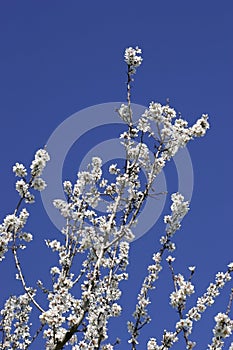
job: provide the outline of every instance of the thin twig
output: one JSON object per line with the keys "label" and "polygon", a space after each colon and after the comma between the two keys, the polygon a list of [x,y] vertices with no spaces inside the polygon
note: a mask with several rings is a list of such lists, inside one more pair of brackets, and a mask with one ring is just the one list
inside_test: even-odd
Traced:
{"label": "thin twig", "polygon": [[233,289],[232,287],[231,292],[229,298],[229,302],[227,307],[226,314],[227,316],[230,312],[233,300]]}
{"label": "thin twig", "polygon": [[21,281],[23,287],[28,296],[31,300],[33,304],[37,307],[37,309],[43,313],[44,311],[44,310],[36,301],[33,297],[30,292],[30,288],[27,287],[22,271],[19,260],[17,254],[17,249],[14,245],[12,249],[13,253],[15,262],[17,270],[18,270],[19,278]]}

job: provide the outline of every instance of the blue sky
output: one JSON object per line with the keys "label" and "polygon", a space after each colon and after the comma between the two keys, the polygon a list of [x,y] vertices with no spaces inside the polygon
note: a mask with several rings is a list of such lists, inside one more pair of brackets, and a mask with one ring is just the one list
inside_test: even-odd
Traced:
{"label": "blue sky", "polygon": [[[1,100],[0,107],[1,129],[0,148],[1,172],[0,191],[1,195],[0,218],[13,211],[17,202],[17,195],[14,189],[15,178],[11,171],[12,166],[17,160],[29,165],[35,151],[44,145],[56,127],[72,114],[88,107],[98,104],[125,100],[126,67],[122,58],[125,47],[137,45],[142,48],[144,61],[135,78],[132,96],[133,103],[147,106],[151,100],[164,103],[169,96],[171,104],[191,124],[203,113],[209,113],[211,128],[205,138],[194,141],[188,146],[194,169],[194,189],[190,212],[183,222],[182,230],[177,233],[176,270],[187,274],[187,266],[197,265],[194,281],[198,295],[203,292],[217,271],[222,271],[233,258],[232,249],[232,200],[233,196],[232,131],[232,112],[233,46],[232,42],[233,22],[233,3],[229,0],[222,2],[209,0],[192,2],[183,0],[143,1],[79,1],[1,1],[0,18],[0,90]],[[132,245],[129,270],[131,274],[128,284],[124,286],[122,305],[128,306],[120,321],[115,319],[113,334],[127,339],[125,321],[132,312],[137,291],[153,252],[158,246],[158,238],[162,233],[163,225],[161,217],[153,229]],[[25,253],[27,278],[32,282],[46,274],[46,265],[53,263],[44,245],[44,238],[56,236],[57,230],[49,219],[38,196],[37,204],[30,207],[31,217],[28,226],[36,238]],[[142,335],[139,349],[143,349],[147,338],[154,336],[160,338],[164,327],[172,331],[176,317],[175,311],[166,306],[171,285],[171,279],[165,268],[156,290],[153,294],[151,312],[152,322]],[[205,349],[212,336],[210,331],[214,316],[218,311],[226,309],[227,299],[220,297],[214,309],[210,309],[196,326],[193,337],[198,343],[197,349]],[[10,257],[0,267],[3,282],[1,304],[13,287],[17,293],[20,289],[14,282],[14,265],[9,269]],[[67,162],[66,175],[73,175],[79,155],[72,152]],[[173,180],[169,180],[174,172],[174,166],[169,164],[167,175],[171,190],[176,190]],[[125,339],[117,349],[127,349],[127,344]],[[170,204],[167,200],[163,214],[167,213]]]}

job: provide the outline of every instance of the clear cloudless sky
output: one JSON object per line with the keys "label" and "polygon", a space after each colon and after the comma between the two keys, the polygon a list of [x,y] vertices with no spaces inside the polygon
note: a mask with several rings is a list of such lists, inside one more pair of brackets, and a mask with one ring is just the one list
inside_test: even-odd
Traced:
{"label": "clear cloudless sky", "polygon": [[[0,190],[1,196],[0,219],[14,211],[18,198],[14,189],[15,178],[11,170],[13,164],[18,161],[29,165],[36,150],[44,145],[55,128],[68,117],[83,108],[106,102],[125,101],[126,66],[123,61],[124,47],[137,45],[143,49],[143,64],[138,70],[133,87],[132,102],[147,106],[152,100],[164,103],[169,96],[171,105],[191,123],[204,112],[209,114],[211,127],[205,138],[194,141],[188,146],[194,169],[194,188],[191,209],[175,239],[177,245],[175,271],[188,275],[188,266],[196,265],[196,272],[193,280],[197,293],[190,301],[190,305],[194,304],[197,296],[204,292],[209,282],[213,281],[216,272],[225,270],[228,263],[233,260],[232,215],[233,181],[232,146],[233,117],[232,113],[233,49],[232,35],[233,31],[233,4],[231,0],[219,1],[214,0],[194,1],[181,0],[109,1],[74,1],[48,0],[34,1],[24,0],[18,1],[2,0],[0,4],[0,128],[1,132],[0,143]],[[129,349],[126,323],[134,309],[137,293],[153,252],[159,248],[158,238],[164,231],[162,216],[153,228],[143,237],[132,243],[129,268],[130,276],[128,283],[122,283],[123,291],[121,302],[125,310],[121,317],[110,322],[112,329],[110,340],[114,341],[116,336],[123,338],[118,350]],[[54,264],[52,253],[45,247],[44,238],[59,238],[59,233],[48,217],[38,194],[36,204],[29,208],[31,215],[27,227],[34,235],[34,239],[25,252],[25,257],[22,261],[29,284],[33,284],[37,279],[48,280],[49,275],[45,268]],[[164,267],[156,289],[151,293],[152,301],[150,308],[152,322],[143,329],[138,349],[145,349],[146,341],[151,337],[161,338],[163,329],[173,330],[177,315],[168,304],[172,284],[168,269]],[[207,311],[200,322],[196,324],[192,339],[197,342],[197,349],[205,349],[211,340],[214,314],[226,309],[230,289],[228,285],[214,307]],[[7,258],[0,266],[1,282],[1,307],[9,293],[20,293],[20,283],[14,281],[15,270],[12,258],[9,252]],[[67,164],[67,175],[76,169],[77,153]],[[31,349],[43,349],[42,341],[34,344]],[[168,214],[170,204],[168,196],[163,214]],[[175,349],[186,349],[182,341]]]}

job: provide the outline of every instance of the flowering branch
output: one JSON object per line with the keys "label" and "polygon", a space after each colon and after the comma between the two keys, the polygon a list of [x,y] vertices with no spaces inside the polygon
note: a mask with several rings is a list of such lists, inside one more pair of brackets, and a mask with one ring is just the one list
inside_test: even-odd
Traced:
{"label": "flowering branch", "polygon": [[[153,285],[155,281],[159,278],[159,273],[162,269],[161,263],[163,254],[167,250],[171,252],[175,251],[175,244],[171,242],[171,239],[174,234],[180,227],[180,223],[183,218],[187,213],[189,209],[189,203],[184,201],[184,197],[178,193],[172,195],[172,200],[173,204],[171,205],[172,215],[168,216],[165,216],[164,220],[167,224],[166,235],[161,237],[160,242],[162,246],[159,251],[153,255],[153,259],[155,262],[155,264],[148,266],[148,274],[145,278],[142,284],[141,290],[138,296],[138,302],[136,306],[136,309],[133,315],[136,320],[135,324],[132,322],[128,322],[128,329],[131,334],[131,337],[128,343],[132,343],[132,349],[135,350],[138,343],[137,339],[139,335],[139,330],[145,325],[151,321],[146,308],[150,303],[148,295],[149,290],[156,288]],[[171,264],[172,258],[168,256],[169,267]]]}

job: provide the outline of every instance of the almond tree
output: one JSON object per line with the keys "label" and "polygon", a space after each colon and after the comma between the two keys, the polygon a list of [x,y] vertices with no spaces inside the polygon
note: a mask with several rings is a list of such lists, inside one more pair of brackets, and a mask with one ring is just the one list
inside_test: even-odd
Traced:
{"label": "almond tree", "polygon": [[[46,149],[38,150],[28,172],[23,164],[16,163],[12,170],[19,179],[16,183],[16,189],[20,197],[17,207],[11,215],[7,215],[0,227],[0,260],[4,259],[6,255],[13,254],[17,273],[16,278],[20,280],[22,287],[22,294],[18,296],[12,295],[6,301],[1,313],[0,327],[1,333],[0,349],[29,349],[37,337],[45,337],[45,350],[57,350],[67,347],[74,350],[89,349],[97,349],[110,350],[118,347],[119,338],[112,344],[108,342],[108,322],[110,318],[119,316],[122,311],[120,300],[121,295],[120,282],[128,278],[127,269],[130,244],[134,237],[133,228],[137,223],[138,216],[148,196],[155,196],[153,185],[158,175],[179,150],[195,138],[204,136],[209,127],[208,115],[204,114],[191,126],[177,115],[176,111],[167,104],[151,103],[141,116],[134,120],[131,107],[131,88],[136,69],[142,64],[141,49],[129,47],[125,51],[124,59],[127,65],[127,103],[120,106],[117,112],[125,124],[125,130],[119,138],[125,153],[125,163],[123,167],[117,164],[111,164],[107,173],[102,171],[102,160],[97,156],[93,158],[86,170],[78,172],[76,182],[65,181],[63,185],[67,200],[54,199],[54,205],[66,221],[60,236],[54,240],[45,240],[50,250],[59,257],[59,264],[50,269],[52,288],[48,288],[39,280],[37,284],[47,301],[46,308],[42,307],[37,298],[37,289],[27,285],[19,258],[19,252],[33,239],[33,235],[24,231],[29,215],[26,205],[35,201],[33,191],[43,191],[47,185],[41,176],[50,157]],[[150,301],[150,293],[158,279],[163,263],[169,265],[175,290],[170,294],[170,305],[177,310],[178,318],[175,329],[171,331],[164,330],[163,338],[158,341],[153,337],[148,340],[147,350],[170,349],[182,336],[186,349],[193,349],[196,343],[190,339],[194,322],[198,321],[206,308],[212,305],[226,282],[230,281],[233,268],[233,263],[229,264],[225,272],[218,272],[215,279],[191,309],[187,310],[186,305],[187,298],[195,292],[192,278],[196,267],[189,267],[190,274],[188,279],[174,270],[174,258],[171,254],[175,250],[174,235],[180,228],[182,220],[189,210],[189,204],[180,193],[172,193],[171,198],[171,214],[164,217],[165,226],[164,233],[160,240],[161,247],[153,256],[151,264],[140,289],[132,320],[127,325],[129,333],[128,349],[140,349],[140,330],[151,321],[147,308]],[[231,292],[226,311],[216,315],[212,343],[208,349],[223,349],[224,339],[232,335],[233,323],[229,316],[233,296]],[[38,329],[34,335],[31,331],[30,316],[35,308],[39,312]],[[103,201],[108,203],[105,215],[99,215],[98,206]],[[74,267],[78,260],[82,267],[78,273]]]}

